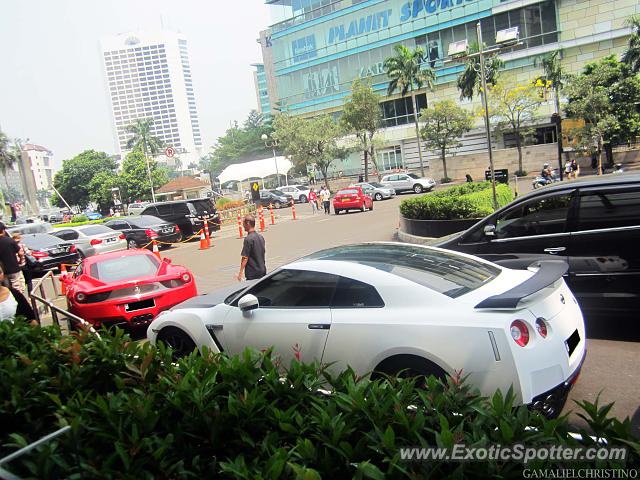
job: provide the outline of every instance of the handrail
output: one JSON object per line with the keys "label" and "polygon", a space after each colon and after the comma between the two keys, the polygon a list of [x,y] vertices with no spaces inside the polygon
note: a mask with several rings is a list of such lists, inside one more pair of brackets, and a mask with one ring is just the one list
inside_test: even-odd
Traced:
{"label": "handrail", "polygon": [[[52,271],[49,271],[35,283],[30,293],[30,296],[35,316],[39,324],[41,320],[37,302],[41,302],[51,313],[52,319],[57,326],[60,326],[58,314],[65,316],[76,322],[100,339],[100,335],[90,323],[78,316],[67,311],[55,305],[50,301],[46,297],[43,284],[46,279],[51,279],[55,294],[58,295],[58,291],[56,283],[56,279]],[[40,291],[40,296],[35,292]]]}

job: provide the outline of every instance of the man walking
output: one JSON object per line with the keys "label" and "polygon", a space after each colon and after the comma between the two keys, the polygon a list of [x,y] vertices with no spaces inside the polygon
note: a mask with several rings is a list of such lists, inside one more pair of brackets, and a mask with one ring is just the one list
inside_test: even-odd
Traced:
{"label": "man walking", "polygon": [[321,199],[324,209],[324,213],[326,214],[330,214],[330,192],[326,186],[323,186],[320,195]]}
{"label": "man walking", "polygon": [[25,293],[25,284],[24,279],[18,260],[18,255],[20,251],[20,247],[7,232],[4,223],[0,222],[0,264],[3,266],[5,275],[9,281],[11,287],[23,294]]}
{"label": "man walking", "polygon": [[247,280],[258,279],[266,275],[265,254],[265,241],[262,235],[255,231],[255,218],[250,215],[244,216],[243,226],[247,234],[244,240],[241,255],[241,261],[240,270],[236,278],[238,281],[242,281],[243,273]]}

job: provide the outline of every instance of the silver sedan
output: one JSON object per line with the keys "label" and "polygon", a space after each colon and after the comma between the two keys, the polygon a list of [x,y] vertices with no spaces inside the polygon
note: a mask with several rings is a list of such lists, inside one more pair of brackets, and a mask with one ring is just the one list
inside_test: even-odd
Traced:
{"label": "silver sedan", "polygon": [[364,193],[370,196],[377,201],[385,199],[393,198],[396,194],[395,189],[377,182],[362,182],[354,184],[354,186],[360,186],[363,190]]}
{"label": "silver sedan", "polygon": [[125,237],[122,233],[109,228],[103,225],[85,225],[83,226],[54,229],[50,234],[75,245],[81,257],[88,257],[98,254],[127,249],[127,242]]}

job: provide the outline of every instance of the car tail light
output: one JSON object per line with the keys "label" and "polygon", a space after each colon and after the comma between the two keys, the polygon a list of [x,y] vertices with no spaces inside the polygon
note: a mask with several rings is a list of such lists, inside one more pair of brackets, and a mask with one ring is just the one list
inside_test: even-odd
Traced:
{"label": "car tail light", "polygon": [[145,234],[151,239],[156,238],[158,237],[158,233],[154,230],[150,229],[146,229],[148,230],[145,230]]}
{"label": "car tail light", "polygon": [[175,228],[175,232],[178,233],[180,232],[180,229],[178,225],[176,225]]}
{"label": "car tail light", "polygon": [[118,237],[120,240],[125,240],[126,238],[126,236],[125,235],[121,233]]}
{"label": "car tail light", "polygon": [[70,253],[76,253],[77,251],[77,247],[75,245],[71,245],[70,249],[69,250]]}
{"label": "car tail light", "polygon": [[85,293],[79,292],[75,295],[75,298],[78,303],[82,303],[85,302],[87,297]]}
{"label": "car tail light", "polygon": [[102,239],[92,239],[90,242],[91,245],[93,246],[98,245],[103,243]]}
{"label": "car tail light", "polygon": [[40,258],[44,258],[49,257],[49,253],[41,251],[33,250],[32,249],[31,254],[32,256],[37,259]]}
{"label": "car tail light", "polygon": [[529,340],[529,331],[525,323],[521,320],[516,320],[512,322],[510,330],[513,339],[519,346],[524,347],[528,344]]}
{"label": "car tail light", "polygon": [[548,331],[546,323],[544,319],[542,318],[537,318],[536,323],[536,329],[542,338],[546,338],[548,334]]}

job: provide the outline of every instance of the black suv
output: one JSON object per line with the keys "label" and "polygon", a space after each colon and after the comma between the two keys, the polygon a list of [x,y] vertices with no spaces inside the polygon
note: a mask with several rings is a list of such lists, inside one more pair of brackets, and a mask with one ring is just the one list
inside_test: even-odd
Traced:
{"label": "black suv", "polygon": [[149,244],[154,239],[160,242],[161,246],[167,243],[172,243],[179,242],[182,237],[180,229],[177,225],[173,224],[152,216],[141,216],[139,217],[125,217],[113,218],[103,224],[110,228],[122,232],[126,237],[128,248],[139,248]]}
{"label": "black suv", "polygon": [[178,225],[183,235],[187,237],[194,235],[203,227],[205,217],[209,216],[209,230],[216,231],[220,229],[220,220],[214,203],[212,199],[206,198],[204,199],[198,199],[158,202],[151,205],[146,208],[141,212],[141,216],[150,215]]}
{"label": "black suv", "polygon": [[640,340],[640,325],[637,320],[640,309],[640,206],[640,175],[613,174],[607,178],[589,179],[563,183],[537,190],[514,201],[460,234],[437,240],[433,245],[476,255],[508,267],[525,268],[535,261],[545,258],[563,258],[569,263],[569,270],[565,279],[577,298],[585,316],[589,337],[614,337],[627,340]]}

